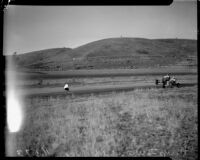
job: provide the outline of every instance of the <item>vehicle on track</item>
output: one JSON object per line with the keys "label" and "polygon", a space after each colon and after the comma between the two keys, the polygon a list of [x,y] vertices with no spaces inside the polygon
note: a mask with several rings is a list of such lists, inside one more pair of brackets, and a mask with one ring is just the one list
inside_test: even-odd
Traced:
{"label": "vehicle on track", "polygon": [[176,79],[173,77],[171,78],[167,76],[166,78],[165,76],[161,79],[163,80],[156,79],[155,82],[156,85],[162,84],[163,89],[164,88],[168,87],[172,88],[175,87],[179,88],[180,87],[180,83],[178,83]]}

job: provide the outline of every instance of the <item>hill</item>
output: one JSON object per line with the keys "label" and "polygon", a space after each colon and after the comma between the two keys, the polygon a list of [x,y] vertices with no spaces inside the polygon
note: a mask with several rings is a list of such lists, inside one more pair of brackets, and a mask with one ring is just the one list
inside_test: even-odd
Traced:
{"label": "hill", "polygon": [[32,69],[58,70],[81,69],[93,69],[130,68],[139,68],[156,67],[166,65],[184,65],[189,66],[197,64],[197,40],[179,39],[155,39],[133,38],[110,38],[108,39],[104,39],[92,42],[73,49],[67,48],[57,48],[51,49],[32,52],[19,55],[16,55],[16,60],[19,67],[31,68]]}

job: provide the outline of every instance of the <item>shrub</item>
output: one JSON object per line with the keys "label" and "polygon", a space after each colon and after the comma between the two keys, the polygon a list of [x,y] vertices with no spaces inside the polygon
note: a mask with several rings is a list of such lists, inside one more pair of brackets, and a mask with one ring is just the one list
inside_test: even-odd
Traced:
{"label": "shrub", "polygon": [[149,52],[145,50],[137,50],[137,53],[142,54],[149,54]]}

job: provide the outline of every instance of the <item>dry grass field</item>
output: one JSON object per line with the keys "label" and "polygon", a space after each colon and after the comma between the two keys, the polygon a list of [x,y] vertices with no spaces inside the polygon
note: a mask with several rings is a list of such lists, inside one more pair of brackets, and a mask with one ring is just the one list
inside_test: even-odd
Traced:
{"label": "dry grass field", "polygon": [[176,88],[160,89],[138,89],[134,91],[124,92],[116,92],[94,95],[96,94],[71,97],[50,97],[46,98],[42,97],[28,98],[25,101],[26,106],[25,123],[21,131],[17,133],[17,148],[16,153],[20,156],[63,156],[65,157],[80,156],[153,156],[170,157],[175,160],[197,159],[197,126],[198,122],[197,117],[197,86],[193,87]]}
{"label": "dry grass field", "polygon": [[[6,71],[12,76],[12,72],[20,78],[16,83],[18,93],[24,94],[24,123],[20,131],[16,133],[16,150],[14,150],[17,156],[34,157],[81,157],[92,156],[97,157],[101,156],[118,157],[128,156],[132,157],[151,156],[170,157],[174,160],[197,160],[197,123],[198,125],[197,115],[197,41],[184,39],[155,39],[131,38],[110,38],[93,42],[74,48],[59,48],[49,49],[22,54],[9,56],[5,56],[6,60],[12,60],[14,68]],[[156,88],[155,83],[155,79],[159,79],[170,72],[177,79],[180,84],[181,88]],[[63,87],[65,83],[69,84],[71,95],[65,93]],[[10,85],[5,81],[5,87]],[[152,86],[145,89],[144,86]],[[26,96],[30,93],[30,97]]]}

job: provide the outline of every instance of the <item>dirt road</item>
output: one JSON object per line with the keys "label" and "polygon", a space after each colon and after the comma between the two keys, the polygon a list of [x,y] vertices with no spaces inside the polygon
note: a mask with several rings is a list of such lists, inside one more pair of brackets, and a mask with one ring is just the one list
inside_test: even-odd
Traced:
{"label": "dirt road", "polygon": [[[64,95],[77,94],[96,93],[106,92],[119,91],[125,91],[137,89],[152,88],[162,88],[162,84],[157,86],[153,84],[147,83],[136,83],[138,84],[129,85],[131,84],[118,85],[114,85],[96,86],[82,86],[72,87],[70,88],[70,92],[66,92],[63,87],[45,88],[35,88],[25,89],[17,90],[20,92],[25,96],[43,96],[60,95]],[[182,83],[181,86],[182,87],[193,86],[198,84],[196,83]]]}
{"label": "dirt road", "polygon": [[[78,78],[83,77],[99,77],[118,76],[142,76],[157,75],[161,75],[159,76],[165,75],[168,73],[170,73],[174,75],[197,75],[197,69],[193,69],[185,68],[187,69],[173,68],[167,67],[168,68],[163,68],[143,69],[115,69],[95,70],[79,70],[59,71],[50,71],[32,72],[34,71],[26,72],[17,72],[17,74],[20,78],[31,79],[55,79],[70,78],[74,77]],[[12,71],[8,71],[6,72],[11,72],[12,75]]]}
{"label": "dirt road", "polygon": [[[29,79],[31,80],[46,79],[50,79],[48,80],[67,78],[78,77],[91,77],[89,78],[96,77],[103,77],[122,76],[126,77],[127,76],[159,76],[159,77],[166,74],[167,73],[173,73],[173,75],[178,75],[182,76],[185,75],[189,75],[193,76],[197,75],[197,71],[194,69],[183,69],[171,68],[167,67],[169,68],[151,69],[141,69],[129,70],[131,69],[123,70],[91,70],[71,71],[43,72],[33,73],[29,72],[25,73],[17,73],[18,77],[20,77],[22,82]],[[118,85],[110,84],[101,84],[94,81],[97,84],[93,85],[88,84],[81,86],[70,86],[70,92],[68,93],[65,92],[63,86],[55,86],[51,85],[49,86],[21,88],[17,89],[17,92],[20,92],[22,95],[27,96],[49,96],[53,95],[55,96],[59,95],[63,95],[94,93],[108,92],[117,91],[124,91],[137,89],[142,88],[161,88],[162,86],[163,85],[156,86],[152,80],[152,78],[150,82],[150,83],[146,81],[135,82],[127,84],[116,84]],[[192,82],[191,79],[187,80],[183,80],[181,83],[181,87],[197,85],[196,78]],[[124,79],[122,82],[124,83]],[[22,78],[25,77],[27,78]],[[100,81],[103,82],[105,81]]]}

